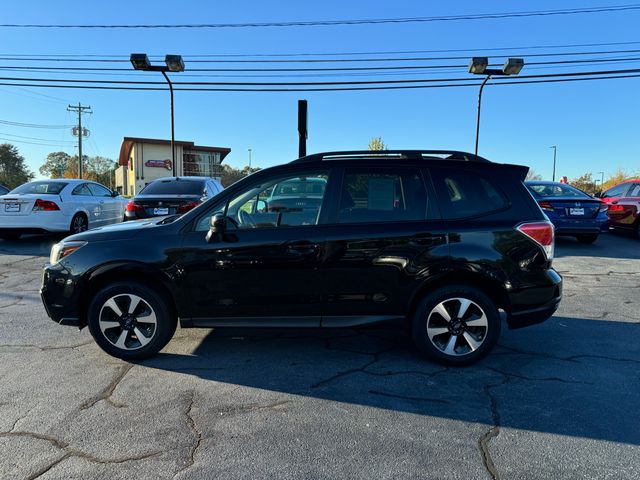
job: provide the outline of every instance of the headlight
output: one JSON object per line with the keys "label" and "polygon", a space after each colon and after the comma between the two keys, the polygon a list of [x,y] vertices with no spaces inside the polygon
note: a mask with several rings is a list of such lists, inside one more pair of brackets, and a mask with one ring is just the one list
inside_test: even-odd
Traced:
{"label": "headlight", "polygon": [[60,260],[74,252],[86,244],[88,242],[80,241],[71,241],[67,242],[63,241],[56,244],[51,248],[50,259],[50,264],[57,264]]}

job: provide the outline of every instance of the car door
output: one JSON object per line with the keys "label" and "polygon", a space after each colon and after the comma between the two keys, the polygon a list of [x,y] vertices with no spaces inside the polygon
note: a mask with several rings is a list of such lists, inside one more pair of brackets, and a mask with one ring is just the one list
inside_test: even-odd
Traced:
{"label": "car door", "polygon": [[322,326],[348,326],[405,316],[413,292],[428,274],[436,274],[438,269],[446,267],[449,255],[446,231],[438,216],[433,196],[420,168],[408,166],[386,167],[369,167],[347,167],[340,171],[341,181],[338,190],[332,195],[336,200],[328,225],[325,229],[327,237],[322,266],[325,293]]}
{"label": "car door", "polygon": [[71,193],[71,197],[74,211],[85,211],[88,215],[88,228],[91,229],[102,225],[103,223],[102,207],[97,198],[94,197],[92,192],[89,187],[88,183],[81,183],[74,187]]}
{"label": "car door", "polygon": [[[322,284],[319,270],[324,235],[321,223],[323,204],[315,204],[307,209],[305,192],[299,192],[291,207],[269,206],[266,200],[276,184],[292,179],[321,178],[328,182],[329,170],[311,168],[257,177],[240,189],[236,189],[209,208],[189,227],[178,261],[182,279],[180,287],[184,308],[194,325],[209,326],[259,325],[266,326],[319,326],[321,314]],[[207,242],[210,219],[215,212],[225,212],[227,219],[227,231]]]}
{"label": "car door", "polygon": [[95,183],[89,183],[88,186],[92,193],[101,210],[101,224],[106,225],[122,221],[123,213],[121,210],[121,200],[112,196],[112,191],[102,185]]}
{"label": "car door", "polygon": [[639,219],[640,203],[640,182],[628,184],[631,188],[626,192],[625,196],[610,204],[608,213],[610,218],[614,222],[616,226],[626,228],[634,228]]}

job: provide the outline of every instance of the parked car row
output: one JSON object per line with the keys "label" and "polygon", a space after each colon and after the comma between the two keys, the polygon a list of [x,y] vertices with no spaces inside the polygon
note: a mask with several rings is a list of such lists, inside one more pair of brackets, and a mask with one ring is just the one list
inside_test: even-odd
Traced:
{"label": "parked car row", "polygon": [[219,182],[207,177],[172,177],[158,179],[147,185],[138,196],[129,201],[123,198],[119,194],[96,182],[77,179],[58,179],[35,181],[24,184],[12,190],[0,186],[0,239],[18,239],[22,234],[67,232],[71,234],[128,220],[180,214],[184,213],[220,192],[223,188]]}

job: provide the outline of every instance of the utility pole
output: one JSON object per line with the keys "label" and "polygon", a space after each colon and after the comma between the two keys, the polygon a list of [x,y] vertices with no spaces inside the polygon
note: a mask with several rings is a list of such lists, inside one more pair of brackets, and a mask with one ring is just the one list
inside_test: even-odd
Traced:
{"label": "utility pole", "polygon": [[252,150],[250,147],[248,150],[248,162],[249,170],[251,173],[251,166],[252,154]]}
{"label": "utility pole", "polygon": [[88,136],[88,130],[82,128],[82,113],[93,113],[90,106],[82,106],[80,102],[76,105],[68,105],[67,111],[75,112],[78,116],[78,125],[77,129],[78,143],[78,176],[81,180],[83,177],[83,168],[82,161],[83,163],[82,146],[82,136]]}

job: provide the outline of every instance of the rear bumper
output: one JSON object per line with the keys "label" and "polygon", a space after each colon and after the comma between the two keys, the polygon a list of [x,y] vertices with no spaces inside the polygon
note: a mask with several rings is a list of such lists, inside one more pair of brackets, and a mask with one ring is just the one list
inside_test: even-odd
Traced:
{"label": "rear bumper", "polygon": [[561,235],[596,234],[608,232],[609,226],[609,219],[578,220],[570,220],[552,220],[555,230],[556,235]]}
{"label": "rear bumper", "polygon": [[515,329],[525,327],[543,322],[552,316],[559,306],[562,298],[562,289],[563,283],[562,278],[554,269],[550,268],[545,273],[543,278],[538,278],[536,286],[527,288],[519,292],[515,292],[510,296],[512,307],[507,316],[507,323],[510,329]]}
{"label": "rear bumper", "polygon": [[60,211],[54,212],[35,212],[25,215],[0,215],[0,233],[35,233],[58,232],[64,232],[70,230],[70,218],[68,218]]}

